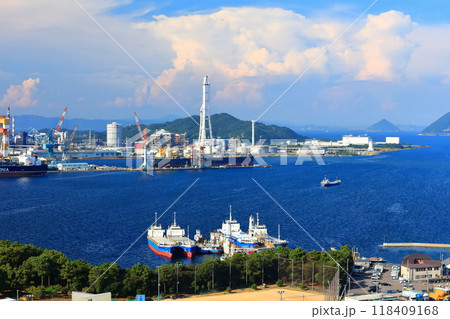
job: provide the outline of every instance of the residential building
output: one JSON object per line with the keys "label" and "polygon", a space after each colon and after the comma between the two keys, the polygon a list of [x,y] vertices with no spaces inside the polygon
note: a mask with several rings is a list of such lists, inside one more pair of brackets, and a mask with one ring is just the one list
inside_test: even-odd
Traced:
{"label": "residential building", "polygon": [[434,260],[429,256],[425,254],[420,254],[416,253],[405,256],[401,265],[401,270],[402,278],[406,279],[410,281],[418,281],[430,279],[438,277],[442,275],[442,264],[440,260]]}

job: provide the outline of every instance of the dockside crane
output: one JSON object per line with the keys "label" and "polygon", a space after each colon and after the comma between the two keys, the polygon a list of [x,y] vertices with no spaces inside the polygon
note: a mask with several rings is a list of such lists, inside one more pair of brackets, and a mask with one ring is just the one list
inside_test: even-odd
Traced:
{"label": "dockside crane", "polygon": [[141,130],[139,119],[136,112],[134,112],[134,115],[136,123],[139,133],[141,137],[145,143],[146,146],[149,142],[147,131],[147,129]]}
{"label": "dockside crane", "polygon": [[54,133],[54,138],[57,138],[57,132],[58,134],[61,130],[62,125],[66,114],[67,108],[66,106],[65,108],[56,127],[56,133]]}
{"label": "dockside crane", "polygon": [[47,133],[45,137],[46,142],[43,146],[43,148],[47,149],[51,157],[53,157],[53,154],[54,146],[57,142],[58,134],[61,130],[62,125],[67,111],[67,107],[65,107],[56,127],[56,129],[50,129]]}
{"label": "dockside crane", "polygon": [[80,124],[76,124],[76,125],[70,136],[68,140],[68,144],[69,146],[71,142],[72,143],[73,140],[76,132],[79,125]]}

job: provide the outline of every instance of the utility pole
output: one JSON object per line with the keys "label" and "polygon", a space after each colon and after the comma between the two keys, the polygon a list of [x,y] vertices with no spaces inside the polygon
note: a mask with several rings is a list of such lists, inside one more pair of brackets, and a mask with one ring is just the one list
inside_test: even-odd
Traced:
{"label": "utility pole", "polygon": [[212,274],[212,293],[214,290],[214,263],[211,265],[213,265]]}
{"label": "utility pole", "polygon": [[262,265],[262,282],[261,284],[263,287],[264,283],[264,259],[261,259]]}
{"label": "utility pole", "polygon": [[248,287],[248,260],[246,260],[246,278],[245,276],[246,283],[246,287]]}
{"label": "utility pole", "polygon": [[280,274],[279,276],[280,270],[280,253],[276,253],[278,257],[277,260],[278,264],[277,265],[277,280],[280,280]]}
{"label": "utility pole", "polygon": [[231,260],[230,259],[229,268],[229,286],[231,290],[232,288],[232,281],[231,283],[232,275],[232,270],[231,266],[232,266]]}
{"label": "utility pole", "polygon": [[179,277],[179,268],[180,264],[178,262],[176,265],[176,281],[177,279],[176,286],[176,296],[178,299],[178,293]]}
{"label": "utility pole", "polygon": [[312,290],[314,290],[314,277],[315,271],[314,267],[315,265],[313,262],[312,269]]}
{"label": "utility pole", "polygon": [[302,259],[302,286],[304,283],[304,262]]}
{"label": "utility pole", "polygon": [[160,266],[157,267],[158,279],[158,291],[157,300],[159,300],[160,296]]}
{"label": "utility pole", "polygon": [[294,259],[292,259],[291,262],[291,286],[293,286],[294,276]]}
{"label": "utility pole", "polygon": [[196,294],[197,281],[196,278],[196,265],[194,265],[194,294]]}

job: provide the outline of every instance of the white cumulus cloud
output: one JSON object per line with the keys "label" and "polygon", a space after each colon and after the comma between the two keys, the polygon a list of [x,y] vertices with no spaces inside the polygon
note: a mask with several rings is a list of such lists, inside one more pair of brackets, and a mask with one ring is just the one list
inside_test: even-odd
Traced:
{"label": "white cumulus cloud", "polygon": [[[187,81],[198,81],[205,75],[209,75],[217,90],[215,97],[222,101],[244,104],[264,102],[264,87],[292,81],[312,65],[306,76],[315,74],[327,77],[335,77],[349,81],[395,81],[403,77],[411,55],[416,44],[409,36],[416,26],[409,16],[397,11],[391,11],[376,15],[369,15],[363,23],[358,24],[342,37],[330,51],[323,55],[324,50],[348,27],[349,22],[335,20],[331,22],[309,18],[289,10],[277,8],[264,8],[243,7],[239,8],[223,8],[214,13],[189,15],[176,17],[156,16],[154,21],[135,24],[137,28],[147,31],[149,37],[159,43],[164,43],[172,50],[165,59],[170,59],[171,67],[165,68],[156,79],[163,87],[175,90],[187,86]],[[135,96],[117,99],[116,104],[133,103],[141,105],[163,97],[164,93],[157,85],[147,83],[135,91]]]}
{"label": "white cumulus cloud", "polygon": [[411,55],[416,44],[406,37],[413,31],[416,24],[412,22],[410,16],[397,11],[389,11],[376,16],[369,14],[366,25],[356,34],[355,38],[361,42],[359,49],[359,57],[362,61],[362,66],[356,78],[359,80],[372,80],[391,81],[399,79],[403,75]]}
{"label": "white cumulus cloud", "polygon": [[34,94],[37,90],[37,86],[41,80],[38,78],[30,78],[17,85],[11,85],[7,90],[0,103],[1,106],[27,107],[35,106],[37,104],[37,100],[34,98]]}

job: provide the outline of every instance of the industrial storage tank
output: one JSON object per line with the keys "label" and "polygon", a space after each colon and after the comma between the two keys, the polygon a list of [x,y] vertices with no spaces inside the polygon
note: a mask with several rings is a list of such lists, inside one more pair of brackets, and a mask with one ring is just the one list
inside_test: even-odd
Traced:
{"label": "industrial storage tank", "polygon": [[115,122],[114,122],[110,124],[107,124],[107,146],[110,147],[120,147],[122,144],[122,124],[119,124]]}

